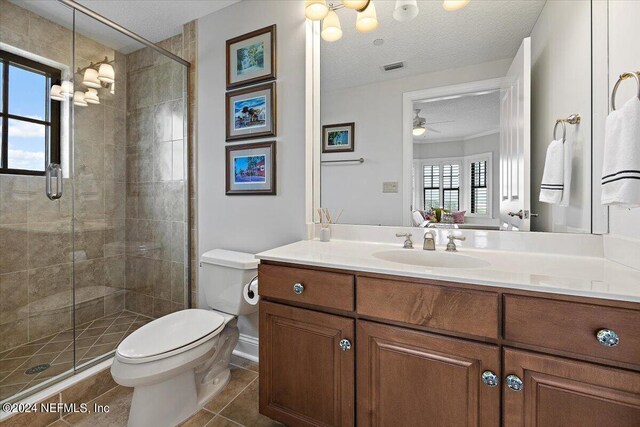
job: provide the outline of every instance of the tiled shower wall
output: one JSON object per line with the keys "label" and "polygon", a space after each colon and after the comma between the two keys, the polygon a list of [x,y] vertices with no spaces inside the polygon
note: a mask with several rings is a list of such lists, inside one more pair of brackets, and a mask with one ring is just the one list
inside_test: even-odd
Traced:
{"label": "tiled shower wall", "polygon": [[[73,260],[75,256],[76,300],[76,322],[82,323],[122,309],[124,305],[124,293],[125,131],[125,90],[124,56],[80,34],[76,34],[76,66],[84,66],[107,57],[117,60],[114,65],[121,87],[113,97],[104,96],[100,105],[76,107],[75,124],[75,179],[65,179],[63,197],[57,201],[49,201],[44,194],[44,177],[34,176],[0,175],[0,351],[59,332],[72,326]],[[66,65],[70,71],[72,64],[72,33],[67,29],[4,0],[0,0],[0,41],[34,55]],[[72,236],[72,199],[75,195],[76,220]]]}
{"label": "tiled shower wall", "polygon": [[[126,267],[126,309],[152,317],[158,317],[186,307],[188,296],[185,292],[185,284],[188,279],[186,244],[188,232],[186,201],[191,199],[187,194],[186,179],[190,170],[185,161],[185,155],[189,153],[186,135],[185,111],[184,96],[187,89],[187,68],[149,48],[145,48],[127,55],[127,80],[129,86],[127,108],[127,163],[126,238],[127,242]],[[185,51],[190,51],[191,35],[181,34],[158,43],[164,48],[181,57],[185,57]],[[188,33],[189,24],[184,28]]]}

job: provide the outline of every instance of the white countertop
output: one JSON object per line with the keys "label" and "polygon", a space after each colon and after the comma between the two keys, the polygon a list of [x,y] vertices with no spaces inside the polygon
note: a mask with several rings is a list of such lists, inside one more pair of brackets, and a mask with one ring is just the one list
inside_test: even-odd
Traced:
{"label": "white countertop", "polygon": [[[467,255],[487,261],[489,266],[478,268],[454,268],[428,267],[387,261],[374,257],[377,252],[393,250],[404,251],[401,245],[395,244],[340,240],[321,242],[317,240],[305,240],[260,253],[255,257],[265,260],[304,265],[413,277],[552,293],[636,302],[640,302],[640,271],[602,258],[594,257],[493,250],[460,248],[457,254]],[[434,252],[424,251],[416,245],[415,250],[428,256]],[[444,252],[444,246],[437,246],[437,252]]]}

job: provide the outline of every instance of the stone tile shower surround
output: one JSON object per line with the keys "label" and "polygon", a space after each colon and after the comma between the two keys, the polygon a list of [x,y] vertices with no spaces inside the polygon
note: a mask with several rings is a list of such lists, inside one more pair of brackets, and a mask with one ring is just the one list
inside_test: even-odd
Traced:
{"label": "stone tile shower surround", "polygon": [[[65,180],[65,195],[53,203],[44,196],[44,177],[0,175],[0,353],[7,353],[18,347],[49,339],[74,326],[73,293],[75,283],[75,325],[83,324],[126,311],[149,317],[156,317],[184,308],[187,300],[185,246],[188,230],[185,200],[189,200],[191,212],[195,212],[194,181],[185,189],[187,173],[195,178],[195,152],[188,148],[188,171],[184,166],[184,94],[188,90],[191,106],[187,125],[193,130],[195,67],[191,67],[190,87],[184,85],[187,69],[147,47],[124,56],[80,34],[76,34],[76,66],[115,57],[116,93],[113,98],[102,97],[100,105],[75,108],[74,178]],[[0,0],[0,38],[4,43],[71,66],[73,54],[70,31],[5,0]],[[164,48],[195,63],[196,45],[195,21],[184,25],[184,33],[158,43]],[[189,292],[196,296],[194,271]],[[193,140],[189,138],[187,147],[193,147]]]}

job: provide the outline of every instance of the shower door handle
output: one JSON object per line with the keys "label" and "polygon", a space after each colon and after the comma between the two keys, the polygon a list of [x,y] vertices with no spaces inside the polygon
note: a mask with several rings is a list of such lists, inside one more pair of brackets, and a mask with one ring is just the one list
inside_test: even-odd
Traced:
{"label": "shower door handle", "polygon": [[[47,167],[45,173],[45,181],[46,193],[47,197],[51,200],[56,200],[61,198],[63,193],[62,169],[60,165],[56,163],[50,163]],[[55,179],[55,192],[52,191],[52,179]]]}

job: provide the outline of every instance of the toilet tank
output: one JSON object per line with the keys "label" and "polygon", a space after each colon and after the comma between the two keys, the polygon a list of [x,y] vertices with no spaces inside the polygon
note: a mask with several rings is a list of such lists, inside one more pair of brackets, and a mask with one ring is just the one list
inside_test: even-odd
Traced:
{"label": "toilet tank", "polygon": [[258,261],[253,254],[219,249],[215,249],[204,253],[200,260],[200,276],[199,283],[204,291],[207,307],[233,315],[244,315],[258,311],[257,305],[250,305],[243,299],[243,287],[253,279],[257,274]]}

